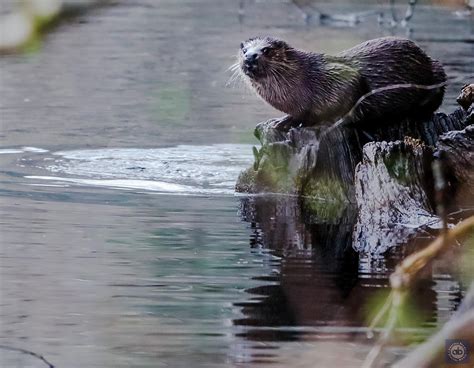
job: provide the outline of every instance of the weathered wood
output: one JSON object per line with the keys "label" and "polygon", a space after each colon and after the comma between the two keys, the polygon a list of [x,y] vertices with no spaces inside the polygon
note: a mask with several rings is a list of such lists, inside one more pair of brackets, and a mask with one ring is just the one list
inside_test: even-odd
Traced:
{"label": "weathered wood", "polygon": [[255,150],[255,164],[240,176],[235,187],[238,192],[260,193],[265,192],[276,192],[291,193],[301,195],[317,195],[308,190],[322,183],[335,183],[339,187],[344,188],[346,198],[350,201],[354,201],[353,175],[356,165],[362,158],[362,151],[364,144],[374,141],[391,141],[402,140],[407,136],[417,139],[430,146],[434,146],[442,134],[450,131],[463,129],[470,124],[474,124],[474,113],[460,108],[448,115],[441,113],[434,114],[430,120],[419,122],[403,121],[396,124],[380,124],[380,126],[366,126],[362,124],[358,126],[345,125],[334,128],[320,127],[310,128],[306,127],[292,128],[286,133],[273,128],[277,119],[258,124],[254,133],[262,144],[261,148]]}
{"label": "weathered wood", "polygon": [[363,151],[363,159],[357,166],[355,173],[356,200],[358,208],[358,216],[353,235],[353,246],[357,251],[382,253],[393,246],[404,242],[422,226],[438,227],[440,221],[435,215],[428,193],[432,190],[432,176],[431,172],[432,148],[416,140],[407,137],[404,141],[388,142],[374,142],[365,145]]}
{"label": "weathered wood", "polygon": [[474,204],[474,124],[460,131],[455,131],[449,132],[441,136],[436,146],[439,155],[441,155],[445,162],[450,174],[452,185],[455,186],[458,202],[462,201],[466,204]]}
{"label": "weathered wood", "polygon": [[363,149],[363,159],[357,166],[355,172],[355,188],[358,211],[357,223],[354,228],[353,246],[357,251],[381,253],[396,244],[405,243],[412,236],[419,232],[420,228],[441,228],[441,222],[435,214],[434,178],[432,172],[432,163],[436,156],[440,159],[445,173],[446,188],[449,192],[449,200],[443,205],[449,210],[474,204],[474,124],[461,131],[451,131],[440,136],[435,147],[428,146],[420,141],[408,138],[403,141],[389,142],[373,142],[365,145]]}
{"label": "weathered wood", "polygon": [[[238,178],[237,190],[255,193],[270,192],[290,193],[301,199],[291,201],[292,212],[300,214],[290,219],[288,211],[279,211],[278,221],[286,224],[294,222],[292,228],[295,233],[308,218],[318,223],[337,223],[349,213],[358,215],[348,217],[352,223],[352,247],[360,252],[381,253],[398,244],[405,243],[422,228],[439,228],[441,224],[435,213],[434,182],[431,166],[436,156],[440,159],[445,169],[445,180],[453,200],[445,206],[454,208],[474,202],[474,111],[460,108],[448,115],[441,113],[434,114],[430,120],[416,123],[405,121],[380,127],[342,125],[336,128],[295,128],[286,133],[273,128],[275,120],[262,123],[257,126],[255,134],[262,144],[262,148],[255,151],[255,164]],[[262,219],[263,232],[272,231],[272,226],[266,226]],[[279,239],[297,235],[279,234]],[[355,204],[358,211],[349,210]],[[261,212],[261,205],[254,209]],[[300,206],[299,213],[295,206]]]}
{"label": "weathered wood", "polygon": [[474,84],[468,84],[463,87],[461,92],[457,99],[458,104],[464,108],[466,110],[468,110],[474,100]]}

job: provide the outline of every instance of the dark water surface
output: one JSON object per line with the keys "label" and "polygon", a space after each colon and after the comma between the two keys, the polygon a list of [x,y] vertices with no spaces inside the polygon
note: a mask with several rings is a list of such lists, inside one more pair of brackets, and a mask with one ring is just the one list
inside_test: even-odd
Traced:
{"label": "dark water surface", "polygon": [[[3,56],[0,60],[0,117],[1,121],[0,344],[28,349],[42,354],[57,367],[288,367],[358,367],[372,344],[365,339],[365,319],[375,296],[388,285],[387,276],[405,250],[395,251],[386,256],[358,255],[351,247],[350,224],[332,224],[300,219],[293,199],[236,197],[232,191],[238,172],[251,164],[252,129],[258,121],[280,115],[244,89],[225,86],[239,41],[256,34],[273,34],[301,47],[333,53],[369,38],[389,34],[371,17],[356,27],[314,24],[307,27],[297,9],[287,1],[145,1],[141,0],[100,8],[63,23],[46,37],[40,50],[31,54]],[[472,19],[457,17],[455,8],[423,6],[414,13],[412,36],[431,54],[443,62],[450,77],[458,79],[449,86],[443,110],[452,111],[456,94],[473,70]],[[436,263],[417,288],[413,307],[426,317],[411,338],[417,339],[446,321],[458,304],[464,287],[444,263]],[[41,367],[45,364],[27,355],[0,350],[0,367]],[[358,2],[354,4],[319,5],[326,12],[374,9]],[[405,347],[390,348],[389,361],[406,352]],[[281,217],[283,210],[289,221],[272,220]]]}

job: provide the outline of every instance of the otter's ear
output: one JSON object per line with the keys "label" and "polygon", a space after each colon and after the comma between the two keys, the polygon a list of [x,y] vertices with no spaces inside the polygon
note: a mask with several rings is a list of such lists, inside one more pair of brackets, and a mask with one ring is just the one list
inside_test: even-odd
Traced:
{"label": "otter's ear", "polygon": [[286,42],[281,40],[276,40],[273,42],[273,46],[276,48],[281,49],[287,48],[287,46],[288,46]]}
{"label": "otter's ear", "polygon": [[240,44],[240,49],[243,49],[244,48],[244,44],[242,41]]}

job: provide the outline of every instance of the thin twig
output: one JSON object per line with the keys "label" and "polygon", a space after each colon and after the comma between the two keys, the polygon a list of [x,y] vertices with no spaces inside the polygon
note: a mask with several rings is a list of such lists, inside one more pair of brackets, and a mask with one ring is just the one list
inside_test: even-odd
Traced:
{"label": "thin twig", "polygon": [[446,86],[450,83],[454,83],[465,79],[474,77],[474,75],[469,75],[465,76],[459,76],[448,82],[447,80],[436,84],[428,85],[414,84],[410,83],[398,84],[394,84],[374,89],[365,94],[358,99],[350,110],[344,116],[339,119],[333,124],[326,129],[325,132],[328,132],[346,123],[350,122],[350,118],[363,101],[372,96],[386,91],[400,89],[407,89],[411,88],[418,89],[429,90],[441,88]]}
{"label": "thin twig", "polygon": [[13,347],[6,345],[0,345],[0,349],[8,350],[13,351],[19,352],[23,354],[32,356],[40,360],[46,364],[49,368],[54,368],[56,367],[45,358],[41,355],[32,351],[20,348]]}
{"label": "thin twig", "polygon": [[370,368],[374,366],[380,356],[383,349],[388,343],[397,325],[399,314],[400,307],[401,307],[406,296],[406,291],[402,292],[393,292],[392,294],[390,306],[389,317],[386,324],[383,332],[380,336],[378,340],[376,345],[371,349],[364,362],[361,368]]}
{"label": "thin twig", "polygon": [[391,276],[392,289],[397,284],[408,286],[410,281],[429,261],[440,253],[446,245],[452,243],[456,238],[465,236],[474,231],[474,215],[457,224],[456,226],[448,230],[445,237],[439,236],[427,247],[409,256],[398,266],[396,270]]}
{"label": "thin twig", "polygon": [[389,295],[377,314],[373,319],[370,325],[368,326],[369,330],[367,334],[368,339],[373,337],[373,331],[383,317],[389,310],[389,309],[392,305],[393,299],[393,290]]}
{"label": "thin twig", "polygon": [[334,125],[334,127],[337,127],[343,123],[346,118],[351,116],[355,111],[358,106],[365,100],[373,95],[383,92],[391,90],[400,89],[407,89],[411,88],[429,90],[441,88],[447,85],[448,81],[443,82],[431,85],[426,85],[407,83],[398,84],[394,84],[374,89],[365,94],[359,98],[353,106],[350,111],[337,121]]}
{"label": "thin twig", "polygon": [[412,254],[403,260],[401,264],[397,266],[395,271],[390,275],[390,283],[392,291],[382,309],[375,317],[370,326],[375,326],[383,317],[388,311],[389,317],[384,332],[379,338],[376,344],[371,350],[367,356],[363,364],[362,368],[369,368],[373,367],[381,353],[383,348],[387,343],[396,327],[400,310],[412,281],[418,273],[421,270],[445,248],[452,243],[458,238],[466,236],[474,231],[474,215],[457,224],[455,227],[446,230],[424,249]]}

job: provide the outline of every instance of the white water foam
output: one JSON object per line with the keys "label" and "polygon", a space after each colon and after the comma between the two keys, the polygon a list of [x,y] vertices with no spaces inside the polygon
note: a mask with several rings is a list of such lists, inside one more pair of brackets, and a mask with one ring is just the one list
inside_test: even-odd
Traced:
{"label": "white water foam", "polygon": [[40,148],[34,147],[30,147],[24,146],[26,147],[18,148],[14,148],[0,149],[0,154],[14,154],[27,152],[40,153],[46,153],[50,151]]}
{"label": "white water foam", "polygon": [[233,194],[236,180],[240,172],[250,166],[253,162],[252,147],[247,145],[217,144],[208,146],[191,146],[183,145],[174,147],[154,149],[100,149],[65,151],[55,152],[53,158],[47,157],[39,163],[40,167],[56,174],[57,176],[42,175],[26,177],[30,179],[53,181],[61,183],[135,190],[146,190],[156,192],[182,194]]}

